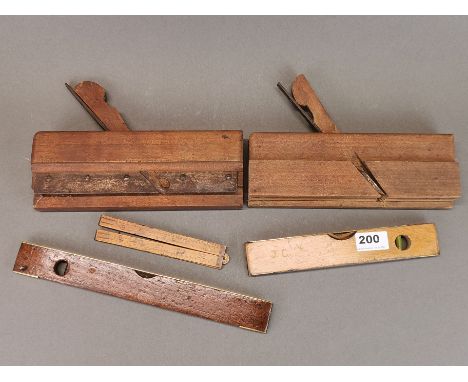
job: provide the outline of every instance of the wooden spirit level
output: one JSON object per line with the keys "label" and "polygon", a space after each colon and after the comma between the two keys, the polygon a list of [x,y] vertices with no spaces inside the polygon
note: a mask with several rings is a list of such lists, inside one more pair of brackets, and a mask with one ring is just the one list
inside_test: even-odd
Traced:
{"label": "wooden spirit level", "polygon": [[250,242],[246,243],[246,254],[249,274],[253,276],[277,273],[297,271],[389,261],[436,256],[440,255],[436,230],[434,223],[393,227],[387,227],[335,233],[300,236]]}
{"label": "wooden spirit level", "polygon": [[271,302],[208,286],[166,276],[140,271],[120,265],[37,245],[26,243],[22,243],[19,250],[13,271],[17,273],[106,294],[125,299],[158,307],[260,332],[266,332],[272,306]]}
{"label": "wooden spirit level", "polygon": [[313,130],[320,133],[253,133],[249,140],[249,172],[248,207],[350,208],[391,208],[414,209],[450,208],[461,193],[459,169],[455,156],[453,136],[448,134],[346,134],[339,132],[303,75],[297,77],[292,86],[292,96],[280,85],[281,90],[285,93]]}
{"label": "wooden spirit level", "polygon": [[147,252],[214,268],[220,269],[229,261],[229,257],[226,252],[226,246],[221,244],[216,243],[194,238],[146,226],[109,216],[102,215],[99,224],[102,227],[111,229],[117,232],[99,229],[96,232],[95,240],[106,243]]}
{"label": "wooden spirit level", "polygon": [[34,138],[31,157],[32,175],[32,186],[34,193],[34,208],[43,211],[94,211],[117,210],[140,210],[242,208],[243,202],[243,143],[242,132],[221,130],[207,131],[129,131],[118,111],[105,102],[105,90],[96,83],[84,82],[73,88],[68,86],[72,93],[99,124],[108,132],[38,132]]}

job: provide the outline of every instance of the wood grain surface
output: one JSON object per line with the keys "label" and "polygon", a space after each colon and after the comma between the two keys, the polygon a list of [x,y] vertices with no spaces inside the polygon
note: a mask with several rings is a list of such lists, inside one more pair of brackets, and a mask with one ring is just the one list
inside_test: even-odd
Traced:
{"label": "wood grain surface", "polygon": [[402,162],[390,161],[366,161],[367,165],[374,175],[378,178],[380,183],[387,193],[390,198],[417,199],[448,199],[453,200],[461,196],[461,190],[459,166],[457,162],[414,162],[406,161]]}
{"label": "wood grain surface", "polygon": [[[249,274],[253,276],[295,271],[361,264],[435,256],[439,256],[439,248],[436,229],[434,224],[422,224],[394,227],[389,227],[366,229],[352,231],[341,240],[334,237],[344,236],[342,233],[334,234],[323,234],[299,236],[268,240],[258,241],[246,243],[246,254]],[[386,231],[388,235],[389,250],[357,251],[356,246],[355,234],[363,232],[379,232]],[[409,239],[409,247],[403,251],[396,246],[396,240],[401,234]]]}
{"label": "wood grain surface", "polygon": [[288,198],[302,198],[306,197],[310,199],[339,197],[350,198],[368,198],[377,199],[379,195],[360,174],[350,161],[318,161],[296,160],[257,160],[251,159],[249,163],[249,201],[259,197],[263,199],[271,197]]}
{"label": "wood grain surface", "polygon": [[[318,198],[332,199],[337,197],[345,199],[375,199],[379,197],[379,193],[362,177],[350,161],[305,161],[301,160],[289,161],[276,160],[272,161],[258,161],[252,160],[249,165],[251,179],[249,196],[251,200],[259,196],[263,199],[272,197],[287,198],[308,198],[314,200]],[[454,199],[460,196],[461,190],[458,164],[454,162],[407,162],[385,161],[367,161],[367,165],[379,181],[389,198],[418,199]]]}
{"label": "wood grain surface", "polygon": [[[264,300],[224,290],[166,276],[140,271],[120,265],[37,245],[26,243],[22,243],[19,250],[13,270],[17,273],[37,278],[44,279],[117,297],[211,320],[259,332],[266,332],[272,306],[271,302]],[[61,276],[55,270],[59,262],[66,262],[66,272]]]}
{"label": "wood grain surface", "polygon": [[176,246],[136,236],[98,229],[95,235],[95,240],[99,242],[110,244],[146,252],[189,262],[196,264],[218,269],[221,269],[223,264],[223,257],[204,252]]}
{"label": "wood grain surface", "polygon": [[203,194],[177,195],[101,195],[34,195],[33,205],[36,210],[43,211],[121,211],[144,210],[148,211],[155,210],[187,210],[194,209],[198,210],[209,209],[241,209],[243,206],[243,190],[239,187],[235,194],[215,194],[207,195]]}
{"label": "wood grain surface", "polygon": [[342,133],[338,134],[288,133],[257,132],[250,135],[249,140],[249,158],[256,160],[331,160],[335,161],[348,160],[353,157],[356,152],[364,161],[417,161],[442,162],[455,160],[455,148],[453,134],[402,134],[380,133]]}
{"label": "wood grain surface", "polygon": [[243,146],[242,131],[157,131],[133,132],[129,131],[87,132],[40,132],[35,135],[31,157],[33,178],[34,208],[43,211],[100,211],[123,210],[225,209],[243,208]]}
{"label": "wood grain surface", "polygon": [[412,209],[416,210],[427,209],[452,209],[454,205],[453,201],[438,201],[431,200],[427,201],[413,200],[404,201],[380,200],[333,199],[307,200],[288,199],[284,200],[272,199],[262,199],[258,200],[250,199],[248,203],[249,207],[285,208],[312,208],[317,209],[338,208],[361,209]]}
{"label": "wood grain surface", "polygon": [[47,163],[109,163],[151,163],[174,162],[237,162],[242,161],[242,151],[243,147],[242,132],[225,130],[209,131],[142,131],[66,132],[39,132],[35,134],[31,159],[32,164]]}
{"label": "wood grain surface", "polygon": [[403,208],[407,209],[434,208],[451,208],[455,200],[461,196],[460,173],[458,164],[455,160],[453,136],[449,135],[395,134],[317,134],[277,133],[256,133],[251,135],[249,143],[249,178],[248,203],[249,207],[346,208]]}
{"label": "wood grain surface", "polygon": [[335,124],[323,106],[315,92],[306,78],[302,73],[295,78],[292,84],[291,91],[292,89],[292,94],[297,103],[308,111],[313,115],[313,119],[315,123],[320,129],[322,133],[337,133],[339,132]]}
{"label": "wood grain surface", "polygon": [[105,89],[97,83],[89,81],[84,81],[72,87],[66,83],[67,87],[86,110],[104,130],[115,131],[127,131],[129,129],[122,117],[115,107],[110,106],[107,102]]}
{"label": "wood grain surface", "polygon": [[102,215],[98,224],[102,227],[111,229],[118,232],[103,230],[96,230],[95,240],[101,242],[111,244],[164,256],[214,268],[220,269],[229,261],[229,257],[226,253],[226,246],[224,245],[187,236],[150,227],[110,216]]}
{"label": "wood grain surface", "polygon": [[195,238],[177,233],[167,231],[152,227],[147,226],[111,216],[106,215],[102,215],[99,222],[99,226],[110,229],[131,234],[150,239],[178,246],[212,254],[219,256],[223,256],[227,250],[225,245],[209,241]]}

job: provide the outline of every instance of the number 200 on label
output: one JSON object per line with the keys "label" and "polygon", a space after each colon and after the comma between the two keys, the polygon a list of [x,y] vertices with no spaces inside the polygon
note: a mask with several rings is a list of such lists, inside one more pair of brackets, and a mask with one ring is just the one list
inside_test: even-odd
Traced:
{"label": "number 200 on label", "polygon": [[382,231],[378,232],[361,232],[356,234],[355,237],[356,243],[356,247],[357,251],[365,251],[380,250],[384,250],[389,249],[388,239],[388,235],[386,231]]}

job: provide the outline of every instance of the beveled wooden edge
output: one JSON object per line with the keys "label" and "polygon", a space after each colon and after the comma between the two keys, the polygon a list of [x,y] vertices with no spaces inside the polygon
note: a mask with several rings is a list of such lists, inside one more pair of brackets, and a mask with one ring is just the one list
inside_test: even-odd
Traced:
{"label": "beveled wooden edge", "polygon": [[[437,136],[450,137],[454,140],[454,133],[406,133],[384,132],[374,132],[364,133],[360,132],[352,133],[345,132],[347,133],[338,133],[342,136],[353,136],[357,135],[368,136],[376,135],[389,136],[401,136],[402,138],[406,136]],[[305,132],[277,131],[257,131],[251,133],[249,137],[249,141],[253,136],[270,135],[292,135],[308,137],[312,134]],[[336,139],[337,135],[332,135],[334,136],[330,136],[330,139]]]}
{"label": "beveled wooden edge", "polygon": [[343,235],[347,239],[353,237],[357,233],[363,231],[377,231],[386,229],[390,229],[405,228],[415,226],[430,226],[434,228],[437,234],[437,228],[435,223],[427,222],[423,223],[406,224],[395,226],[371,227],[353,228],[344,228],[343,230],[331,232],[317,232],[308,234],[304,234],[288,236],[277,237],[269,239],[252,240],[245,242],[245,244],[252,243],[263,242],[267,242],[286,239],[325,235],[332,237],[332,239],[334,235],[336,240],[343,240],[343,238],[337,238]]}
{"label": "beveled wooden edge", "polygon": [[74,196],[71,195],[61,196],[34,195],[33,204],[34,209],[41,211],[107,211],[133,211],[186,210],[243,209],[244,200],[243,189],[239,188],[235,194],[177,195],[138,195],[134,196],[126,195],[120,195],[106,196],[102,195]]}
{"label": "beveled wooden edge", "polygon": [[376,200],[374,201],[336,200],[264,200],[248,199],[248,208],[298,208],[302,209],[306,208],[311,209],[334,209],[338,208],[355,209],[390,209],[413,210],[421,210],[425,209],[444,210],[451,209],[454,205],[454,201],[393,201],[386,200],[380,201]]}
{"label": "beveled wooden edge", "polygon": [[[376,136],[397,138],[403,140],[409,136],[416,138],[428,138],[437,137],[440,139],[445,139],[448,141],[443,143],[450,150],[444,154],[445,160],[432,158],[427,161],[456,161],[454,135],[449,133],[443,134],[428,133],[424,134],[420,133],[390,133],[386,132],[378,133],[354,133],[324,134],[315,134],[300,132],[279,131],[279,132],[252,132],[248,138],[249,142],[248,148],[249,152],[249,160],[276,160],[257,155],[257,148],[259,143],[263,143],[262,138],[270,139],[274,137],[280,137],[281,142],[289,137],[293,137],[295,139],[300,138],[301,141],[319,141],[318,143],[329,140],[342,140],[344,145],[349,137],[370,137]],[[262,146],[267,147],[277,144],[270,141]],[[280,159],[296,159],[286,156]],[[366,157],[362,157],[363,160],[371,160]],[[350,157],[344,159],[350,159]]]}

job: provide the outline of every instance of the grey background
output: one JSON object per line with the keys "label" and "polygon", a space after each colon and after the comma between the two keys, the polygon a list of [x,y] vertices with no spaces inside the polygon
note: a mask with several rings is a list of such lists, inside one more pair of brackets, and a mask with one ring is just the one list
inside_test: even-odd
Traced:
{"label": "grey background", "polygon": [[[170,230],[228,244],[231,262],[221,271],[95,242],[93,238],[100,213],[41,213],[33,210],[29,159],[33,134],[39,130],[100,130],[65,88],[63,83],[94,79],[108,89],[110,102],[122,112],[129,126],[135,130],[170,129],[243,129],[245,139],[254,131],[307,131],[307,127],[276,88],[277,80],[289,85],[297,72],[306,74],[342,132],[388,132],[455,133],[463,185],[467,176],[468,18],[458,17],[5,17],[0,18],[0,145],[1,165],[0,364],[466,364],[468,359],[468,267],[467,200],[463,197],[451,211],[413,211],[246,209],[233,211],[125,212],[112,214]],[[17,275],[11,272],[20,241],[33,242],[268,299],[274,302],[268,334],[264,335],[94,293]],[[243,247],[244,241],[357,228],[399,225],[435,221],[440,235],[441,257],[253,278],[247,276]]]}

